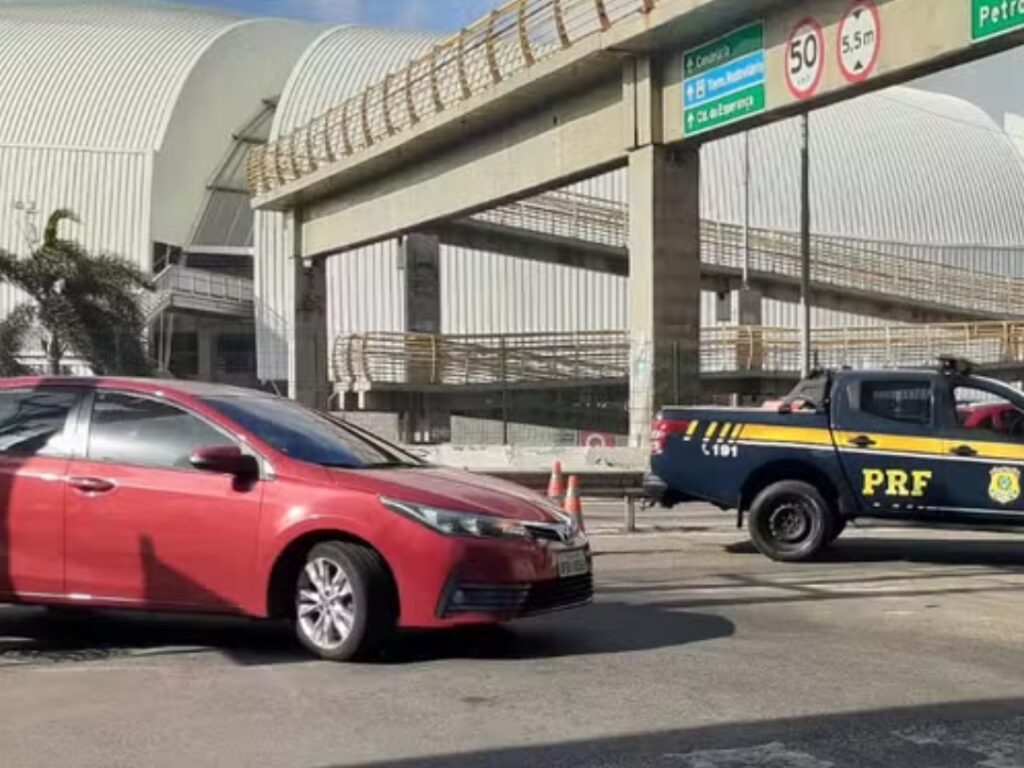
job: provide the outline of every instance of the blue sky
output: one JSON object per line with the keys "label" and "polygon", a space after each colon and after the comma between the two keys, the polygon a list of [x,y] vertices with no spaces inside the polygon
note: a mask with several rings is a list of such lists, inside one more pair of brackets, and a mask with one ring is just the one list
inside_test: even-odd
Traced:
{"label": "blue sky", "polygon": [[262,15],[272,15],[326,22],[346,22],[413,29],[454,30],[483,15],[500,3],[500,0],[183,0],[188,3]]}

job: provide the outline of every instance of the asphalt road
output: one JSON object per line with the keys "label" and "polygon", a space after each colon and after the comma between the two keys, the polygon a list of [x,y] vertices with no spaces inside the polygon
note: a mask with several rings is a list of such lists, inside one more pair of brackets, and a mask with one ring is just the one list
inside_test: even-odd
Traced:
{"label": "asphalt road", "polygon": [[0,767],[147,766],[317,768],[336,766],[533,766],[699,768],[814,768],[875,766],[1013,768],[1024,763],[1024,536],[852,530],[822,562],[797,566],[776,565],[753,553],[727,515],[695,507],[673,515],[641,516],[646,532],[630,537],[614,534],[619,506],[590,507],[600,597],[588,609],[531,620],[501,631],[404,635],[381,662],[360,667],[307,661],[282,628],[235,621],[130,616],[56,617],[34,609],[0,609]]}

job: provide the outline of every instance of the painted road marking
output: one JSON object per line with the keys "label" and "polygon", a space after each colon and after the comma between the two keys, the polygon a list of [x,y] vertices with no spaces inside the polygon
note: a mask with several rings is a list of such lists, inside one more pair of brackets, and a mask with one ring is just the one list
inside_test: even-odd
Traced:
{"label": "painted road marking", "polygon": [[759,746],[743,748],[692,752],[684,754],[666,753],[663,757],[688,768],[832,768],[834,763],[820,759],[808,753],[787,748],[783,743],[775,742]]}

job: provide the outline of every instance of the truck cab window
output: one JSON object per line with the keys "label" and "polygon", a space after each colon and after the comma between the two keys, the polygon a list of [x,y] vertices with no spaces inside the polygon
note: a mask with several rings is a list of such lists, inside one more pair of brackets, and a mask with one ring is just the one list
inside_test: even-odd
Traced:
{"label": "truck cab window", "polygon": [[932,409],[932,387],[929,381],[884,381],[866,381],[851,385],[849,396],[851,407],[879,419],[913,425],[926,425],[931,423]]}

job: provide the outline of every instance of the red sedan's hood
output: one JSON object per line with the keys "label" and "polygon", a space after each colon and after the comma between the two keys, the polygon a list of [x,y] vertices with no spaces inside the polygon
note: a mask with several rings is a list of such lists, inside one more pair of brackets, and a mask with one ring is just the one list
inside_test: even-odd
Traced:
{"label": "red sedan's hood", "polygon": [[370,491],[398,500],[428,505],[443,509],[481,513],[503,518],[546,523],[559,522],[547,502],[536,494],[518,485],[486,476],[445,468],[428,467],[420,469],[369,470],[358,471],[340,470],[331,472],[336,482],[345,486]]}

